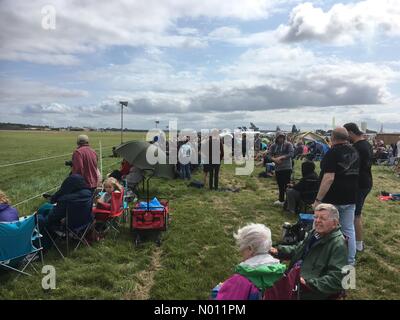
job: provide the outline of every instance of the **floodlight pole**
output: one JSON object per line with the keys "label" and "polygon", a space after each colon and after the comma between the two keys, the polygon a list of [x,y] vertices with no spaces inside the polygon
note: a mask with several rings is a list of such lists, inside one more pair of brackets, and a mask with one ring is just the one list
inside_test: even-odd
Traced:
{"label": "floodlight pole", "polygon": [[121,104],[121,145],[123,142],[123,107],[128,105],[128,102],[126,101],[122,101],[118,102]]}

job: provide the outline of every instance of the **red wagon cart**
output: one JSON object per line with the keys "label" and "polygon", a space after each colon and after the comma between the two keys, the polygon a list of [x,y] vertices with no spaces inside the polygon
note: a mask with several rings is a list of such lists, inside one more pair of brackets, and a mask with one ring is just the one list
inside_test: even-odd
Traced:
{"label": "red wagon cart", "polygon": [[149,196],[149,181],[152,177],[152,175],[146,179],[147,188],[146,195],[147,193],[146,202],[137,202],[131,211],[131,219],[130,226],[131,230],[135,235],[134,243],[137,247],[141,243],[141,239],[145,232],[153,231],[153,233],[157,233],[157,237],[156,242],[158,246],[161,245],[161,232],[166,231],[168,226],[169,220],[169,201],[164,199],[159,201],[155,198],[150,201]]}

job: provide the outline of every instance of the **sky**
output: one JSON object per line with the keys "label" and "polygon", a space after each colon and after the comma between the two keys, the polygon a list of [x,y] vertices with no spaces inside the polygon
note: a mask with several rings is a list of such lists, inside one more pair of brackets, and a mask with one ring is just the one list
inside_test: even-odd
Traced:
{"label": "sky", "polygon": [[155,127],[155,121],[160,121],[159,128],[166,128],[170,120],[177,120],[179,129],[235,128],[252,122],[263,129],[290,129],[294,123],[300,130],[331,129],[334,117],[336,126],[348,122],[367,123],[368,129],[379,130],[383,124],[384,132],[400,131],[400,0],[337,1],[325,0],[306,1],[296,0],[124,0],[118,1],[96,0],[43,1],[0,0],[0,121],[55,126],[120,127],[120,100],[129,102],[124,111],[124,127],[132,129],[149,129]]}

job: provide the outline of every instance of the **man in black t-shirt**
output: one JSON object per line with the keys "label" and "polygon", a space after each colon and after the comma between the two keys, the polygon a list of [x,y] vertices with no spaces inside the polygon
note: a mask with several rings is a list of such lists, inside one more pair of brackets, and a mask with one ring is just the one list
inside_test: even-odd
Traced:
{"label": "man in black t-shirt", "polygon": [[343,126],[348,130],[350,140],[353,144],[353,146],[358,152],[360,160],[360,167],[358,183],[357,199],[356,202],[355,219],[356,247],[357,251],[363,251],[363,234],[361,214],[364,203],[367,196],[370,192],[373,184],[371,169],[373,158],[373,152],[371,144],[363,138],[363,132],[359,130],[358,126],[354,123],[348,123]]}
{"label": "man in black t-shirt", "polygon": [[348,264],[355,265],[356,245],[354,223],[354,218],[356,203],[356,198],[358,186],[359,164],[359,158],[358,153],[348,142],[349,137],[346,129],[342,127],[337,127],[332,133],[331,139],[332,143],[332,147],[325,155],[320,164],[321,168],[320,179],[321,181],[319,190],[313,206],[314,207],[321,203],[329,203],[335,205],[339,212],[341,229],[344,235],[348,237]]}

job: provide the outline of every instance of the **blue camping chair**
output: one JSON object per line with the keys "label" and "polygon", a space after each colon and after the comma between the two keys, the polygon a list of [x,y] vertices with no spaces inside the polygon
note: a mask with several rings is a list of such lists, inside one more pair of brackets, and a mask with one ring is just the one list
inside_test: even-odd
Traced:
{"label": "blue camping chair", "polygon": [[[22,217],[17,222],[0,222],[0,267],[18,272],[18,273],[31,276],[25,270],[30,264],[37,273],[37,271],[31,263],[35,259],[38,254],[40,254],[41,260],[43,265],[43,256],[41,242],[41,238],[42,236],[39,231],[38,224],[37,214],[33,214],[33,215]],[[37,242],[39,246],[35,246],[33,242]]]}
{"label": "blue camping chair", "polygon": [[65,257],[57,244],[57,240],[66,240],[66,255],[70,254],[69,253],[70,240],[76,240],[77,242],[74,251],[82,244],[90,247],[89,242],[85,239],[88,233],[94,226],[94,218],[92,214],[92,203],[91,199],[84,199],[81,201],[77,201],[66,204],[66,215],[64,223],[63,223],[56,228],[49,229],[45,227],[45,230],[51,241],[63,259]]}

